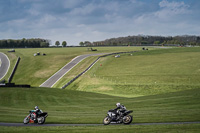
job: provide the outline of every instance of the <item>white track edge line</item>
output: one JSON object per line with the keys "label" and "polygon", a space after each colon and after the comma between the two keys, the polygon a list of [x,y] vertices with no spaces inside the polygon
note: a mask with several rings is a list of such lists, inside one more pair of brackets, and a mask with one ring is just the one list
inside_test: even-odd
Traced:
{"label": "white track edge line", "polygon": [[44,84],[55,75],[60,71],[66,66],[74,60],[80,56],[76,56],[78,57],[73,58],[70,62],[65,65],[59,70],[49,78],[38,87],[40,87]]}
{"label": "white track edge line", "polygon": [[64,76],[72,69],[77,65],[83,60],[88,57],[85,57],[82,59],[76,64],[66,72],[54,83],[51,87],[51,88]]}
{"label": "white track edge line", "polygon": [[[70,63],[77,58],[81,56],[85,56],[84,55],[80,55],[74,58],[68,63],[59,70],[53,75],[44,82],[38,87],[40,87],[44,84],[56,74],[60,71],[66,66]],[[87,56],[81,60],[74,66],[70,69],[62,76],[54,83],[51,87],[56,83],[68,72],[79,63],[84,59],[90,56]],[[99,55],[95,55],[93,56],[97,56]],[[107,53],[102,53],[105,54]],[[100,55],[102,55],[101,53]]]}
{"label": "white track edge line", "polygon": [[5,55],[9,63],[9,65],[6,72],[0,80],[4,78],[4,77],[7,73],[10,67],[10,60],[7,55],[1,52],[0,53],[1,53]]}

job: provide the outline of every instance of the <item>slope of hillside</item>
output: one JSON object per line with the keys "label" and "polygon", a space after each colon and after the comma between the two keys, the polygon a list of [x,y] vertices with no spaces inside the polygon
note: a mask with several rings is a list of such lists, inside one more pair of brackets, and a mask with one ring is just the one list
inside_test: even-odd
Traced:
{"label": "slope of hillside", "polygon": [[200,121],[200,106],[199,102],[200,98],[200,93],[199,89],[194,89],[171,93],[156,95],[146,96],[134,98],[129,98],[117,97],[106,95],[87,92],[75,91],[69,90],[65,90],[50,88],[0,88],[0,122],[14,122],[21,123],[25,117],[36,105],[40,107],[43,111],[48,112],[47,123],[102,123],[103,118],[105,117],[108,110],[115,108],[116,102],[120,102],[126,106],[128,110],[133,110],[133,123],[163,122],[195,121]]}
{"label": "slope of hillside", "polygon": [[[11,122],[22,123],[24,118],[28,113],[28,111],[33,109],[37,105],[44,111],[49,113],[45,123],[101,123],[106,114],[109,109],[115,108],[115,103],[119,102],[125,105],[128,109],[133,110],[133,123],[170,122],[189,122],[200,121],[200,108],[199,99],[200,101],[199,68],[200,65],[198,61],[200,48],[177,48],[179,49],[156,50],[139,52],[131,54],[122,54],[119,59],[112,56],[103,58],[96,63],[93,68],[65,89],[47,88],[0,88],[0,122]],[[51,132],[65,131],[90,132],[91,130],[96,132],[100,131],[105,132],[105,131],[110,132],[123,131],[130,132],[134,131],[143,132],[163,132],[163,130],[167,132],[184,132],[186,131],[199,132],[199,124],[190,124],[186,125],[170,125],[140,126],[134,125],[126,126],[121,125],[111,126],[103,126],[93,127],[89,126],[83,127],[6,127],[0,127],[1,131],[6,132],[34,132],[45,131],[43,132],[53,131]],[[77,66],[81,71],[94,59],[93,57]],[[35,59],[36,64],[30,61],[29,62],[35,65],[30,68],[34,73],[39,70],[40,67],[33,69],[39,63]],[[36,59],[46,60],[49,58],[37,57]],[[71,75],[77,73],[75,69],[71,71]],[[20,76],[18,73],[19,81],[25,78]],[[24,52],[23,58],[28,62]],[[22,73],[22,65],[21,68],[17,71]],[[26,75],[29,81],[31,76]],[[40,83],[36,79],[35,77],[36,83]],[[25,65],[23,69],[28,68]],[[19,52],[18,55],[23,54]],[[64,80],[60,82],[65,82]]]}
{"label": "slope of hillside", "polygon": [[[8,57],[12,59],[11,62],[11,66],[12,64],[14,65],[17,58],[17,57],[21,57],[21,59],[19,65],[15,74],[13,80],[16,84],[29,84],[32,86],[38,86],[40,85],[61,68],[73,59],[74,57],[85,54],[104,53],[114,52],[125,51],[141,50],[141,47],[96,47],[97,51],[91,51],[86,47],[70,47],[68,48],[34,48],[22,49],[18,49],[14,50],[17,52],[11,54],[7,52],[9,50],[7,49],[1,49],[0,51],[3,52],[8,55]],[[34,53],[38,53],[36,52],[40,52],[41,56],[34,56]],[[46,56],[41,55],[45,52]],[[8,77],[8,75],[5,76]]]}
{"label": "slope of hillside", "polygon": [[93,67],[93,68],[65,89],[74,89],[84,91],[95,92],[119,96],[132,97],[146,95],[150,95],[159,94],[184,90],[199,88],[200,84],[199,82],[200,78],[200,64],[199,60],[200,54],[200,48],[177,48],[173,49],[169,49],[148,51],[143,51],[130,54],[122,54],[119,59],[112,56],[101,58]]}

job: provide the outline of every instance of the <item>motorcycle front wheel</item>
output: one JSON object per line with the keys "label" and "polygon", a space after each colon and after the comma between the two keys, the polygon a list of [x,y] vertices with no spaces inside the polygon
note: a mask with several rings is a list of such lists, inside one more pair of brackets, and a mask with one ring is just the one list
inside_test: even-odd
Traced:
{"label": "motorcycle front wheel", "polygon": [[29,122],[29,118],[27,117],[25,118],[24,119],[24,124],[28,124]]}
{"label": "motorcycle front wheel", "polygon": [[112,120],[108,117],[105,117],[103,121],[104,126],[105,125],[109,125],[111,121]]}
{"label": "motorcycle front wheel", "polygon": [[132,116],[130,115],[126,115],[128,116],[124,116],[123,119],[123,123],[126,124],[130,124],[132,121]]}

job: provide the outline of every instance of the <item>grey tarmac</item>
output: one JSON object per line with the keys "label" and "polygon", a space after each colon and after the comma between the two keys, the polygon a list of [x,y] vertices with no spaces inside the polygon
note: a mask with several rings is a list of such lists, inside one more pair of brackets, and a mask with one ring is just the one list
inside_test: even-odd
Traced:
{"label": "grey tarmac", "polygon": [[[26,126],[103,126],[103,124],[45,124],[41,125],[37,124],[31,124],[15,123],[0,123],[0,126],[15,126],[19,127]],[[128,125],[130,125],[134,126],[135,125],[168,125],[183,124],[200,124],[200,121],[195,121],[197,122],[171,122],[155,123],[132,123]],[[112,125],[124,125],[122,124],[116,124],[112,123],[114,124],[109,124]]]}
{"label": "grey tarmac", "polygon": [[99,53],[97,54],[93,54],[81,55],[76,57],[62,68],[58,71],[52,76],[48,79],[42,84],[41,83],[40,87],[46,87],[50,88],[58,81],[68,72],[80,62],[84,59],[90,56],[95,56],[107,54],[109,53]]}

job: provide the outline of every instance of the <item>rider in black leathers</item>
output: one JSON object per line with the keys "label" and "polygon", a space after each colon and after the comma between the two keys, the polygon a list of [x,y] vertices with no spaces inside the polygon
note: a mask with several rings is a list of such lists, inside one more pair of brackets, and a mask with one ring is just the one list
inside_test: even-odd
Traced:
{"label": "rider in black leathers", "polygon": [[35,121],[40,113],[41,115],[42,111],[38,108],[40,107],[36,106],[35,107],[34,109],[36,110],[33,110],[29,111],[33,113],[33,111],[36,115],[34,118]]}
{"label": "rider in black leathers", "polygon": [[119,119],[121,117],[122,113],[122,112],[126,111],[126,107],[125,106],[120,104],[121,103],[116,103],[117,108],[114,109],[115,113],[116,111],[117,119]]}

